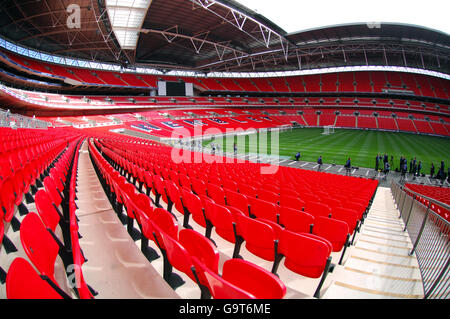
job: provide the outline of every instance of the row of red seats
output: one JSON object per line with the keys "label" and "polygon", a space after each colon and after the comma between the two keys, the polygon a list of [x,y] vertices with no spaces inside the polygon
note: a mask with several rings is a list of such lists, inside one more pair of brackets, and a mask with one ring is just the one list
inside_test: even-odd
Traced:
{"label": "row of red seats", "polygon": [[[450,205],[450,188],[446,187],[442,187],[426,185],[414,184],[409,183],[405,184],[407,191],[410,190],[436,200],[447,205]],[[431,210],[432,210],[446,220],[446,221],[450,222],[450,210],[442,206],[435,203],[431,202],[424,197],[419,196],[415,198],[427,207],[430,205]],[[412,193],[409,194],[412,195]]]}
{"label": "row of red seats", "polygon": [[[81,139],[79,138],[68,143],[67,147],[62,155],[56,161],[43,181],[44,188],[37,191],[34,197],[37,213],[31,212],[27,214],[20,225],[20,237],[23,249],[33,266],[25,259],[20,257],[15,258],[9,267],[6,282],[7,297],[12,299],[23,298],[72,298],[56,281],[54,265],[58,255],[63,261],[67,277],[70,282],[75,293],[80,298],[92,298],[95,292],[85,284],[82,274],[81,265],[85,260],[78,242],[78,228],[75,213],[76,206],[75,202],[76,180],[79,150],[81,145]],[[61,236],[57,236],[57,227],[61,232]]]}
{"label": "row of red seats", "polygon": [[110,72],[95,70],[95,76],[90,70],[39,62],[29,58],[20,56],[9,52],[5,52],[1,56],[6,62],[25,69],[29,72],[35,72],[39,74],[53,74],[57,76],[66,77],[97,85],[126,85],[146,87],[157,87],[158,78],[169,81],[177,81],[181,79],[186,82],[191,82],[203,89],[217,91],[280,92],[381,92],[386,89],[408,90],[417,95],[429,96],[448,99],[450,94],[448,81],[430,76],[402,72],[374,71],[347,72],[297,76],[258,78],[196,78],[169,76],[163,76]]}
{"label": "row of red seats", "polygon": [[[265,214],[259,215],[264,212],[276,212],[275,203],[270,207],[253,206],[253,210],[251,209],[252,205],[246,204],[242,207],[238,205],[234,206],[230,201],[230,206],[225,206],[228,198],[223,196],[216,197],[213,191],[197,185],[194,177],[191,184],[187,177],[176,179],[177,174],[169,173],[163,178],[154,171],[143,171],[138,169],[136,165],[125,160],[120,156],[104,147],[100,146],[103,153],[115,162],[119,163],[117,167],[123,167],[122,173],[128,171],[130,176],[134,176],[133,183],[142,178],[146,179],[140,184],[141,188],[144,181],[147,188],[152,190],[156,196],[156,203],[158,204],[161,197],[168,203],[169,212],[174,205],[181,212],[185,214],[184,226],[189,228],[188,219],[190,213],[196,222],[207,229],[205,235],[209,238],[212,227],[216,227],[216,231],[229,241],[235,243],[235,236],[239,234],[233,226],[237,224],[237,219],[230,222],[230,216],[234,216],[237,211],[239,215],[250,217],[250,212],[254,211],[253,217],[258,217],[262,220],[273,219],[267,222],[275,223],[275,218],[273,214],[269,217]],[[336,209],[336,216],[339,216],[339,211],[342,211],[341,216],[347,215],[352,220],[351,225],[351,231],[346,223],[333,218],[319,216],[317,225],[323,225],[316,227],[317,231],[321,231],[326,237],[330,238],[333,242],[330,246],[332,250],[339,251],[347,244],[349,235],[355,230],[357,221],[357,216],[356,212],[340,209]],[[303,217],[300,215],[309,216],[314,220],[314,217],[306,213],[304,215],[300,210],[291,209],[291,215],[296,217],[300,221]],[[215,208],[207,209],[205,204],[201,201],[214,202]],[[207,184],[210,186],[215,186],[215,190],[220,189],[220,186]],[[195,204],[191,205],[187,204],[194,199]],[[158,156],[161,156],[161,147],[159,147]],[[126,154],[131,149],[127,147],[127,152],[122,154]],[[303,226],[303,231],[309,227]],[[283,219],[289,220],[288,216]],[[245,195],[235,193],[244,197]],[[331,232],[334,226],[335,231]],[[258,198],[253,200],[257,202]],[[271,203],[265,202],[266,205]],[[309,222],[306,226],[310,226]]]}
{"label": "row of red seats", "polygon": [[[131,236],[133,227],[132,221],[136,219],[141,230],[141,249],[146,256],[155,258],[155,253],[149,253],[148,240],[155,241],[164,257],[164,279],[174,286],[171,280],[173,276],[172,267],[184,272],[198,285],[202,293],[202,298],[207,298],[211,296],[215,298],[281,298],[286,294],[286,289],[282,282],[274,275],[255,265],[241,260],[230,260],[225,263],[222,275],[218,273],[219,252],[213,244],[203,236],[194,231],[188,229],[178,230],[178,224],[175,217],[165,210],[153,206],[149,197],[144,194],[135,192],[135,187],[116,171],[98,152],[93,144],[90,144],[90,151],[109,197],[115,198],[118,204],[125,207],[127,214],[127,227]],[[248,274],[253,274],[253,278],[248,278]],[[121,207],[116,211],[121,214]]]}

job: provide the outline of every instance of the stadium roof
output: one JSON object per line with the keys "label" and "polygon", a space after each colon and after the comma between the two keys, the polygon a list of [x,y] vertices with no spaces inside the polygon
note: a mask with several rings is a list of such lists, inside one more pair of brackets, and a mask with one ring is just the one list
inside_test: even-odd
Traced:
{"label": "stadium roof", "polygon": [[[18,45],[52,54],[91,61],[118,63],[127,68],[147,67],[166,72],[173,70],[188,70],[202,73],[219,72],[266,72],[304,70],[350,66],[395,66],[424,69],[450,74],[450,38],[447,33],[424,27],[402,23],[352,23],[307,29],[303,31],[289,33],[266,17],[232,0],[79,0],[74,9],[72,0],[60,0],[23,1],[3,0],[0,15],[0,36]],[[277,4],[284,12],[299,8],[284,7],[280,0]],[[73,19],[79,13],[79,25],[72,25]]]}

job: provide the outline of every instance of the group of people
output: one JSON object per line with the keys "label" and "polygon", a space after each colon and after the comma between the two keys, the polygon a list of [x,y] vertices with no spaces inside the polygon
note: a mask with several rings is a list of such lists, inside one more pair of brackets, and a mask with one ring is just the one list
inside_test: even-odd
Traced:
{"label": "group of people", "polygon": [[446,175],[445,168],[445,162],[442,160],[440,164],[439,168],[436,175],[434,175],[436,169],[433,162],[432,164],[431,162],[430,174],[430,178],[434,178],[441,181],[442,185],[443,184],[447,176],[447,180],[450,184],[450,166]]}
{"label": "group of people", "polygon": [[392,154],[389,161],[389,157],[386,153],[382,156],[379,154],[377,154],[375,162],[375,171],[379,172],[378,171],[380,170],[384,172],[384,173],[386,177],[389,173],[393,164],[393,158]]}

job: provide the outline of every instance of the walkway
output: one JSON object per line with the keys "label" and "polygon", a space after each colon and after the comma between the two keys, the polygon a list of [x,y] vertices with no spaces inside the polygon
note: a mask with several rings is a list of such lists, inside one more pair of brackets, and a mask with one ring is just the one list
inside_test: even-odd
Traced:
{"label": "walkway", "polygon": [[78,206],[77,215],[79,219],[79,233],[83,236],[80,240],[80,244],[88,261],[83,266],[83,274],[87,283],[99,292],[95,299],[112,298],[116,299],[165,298],[180,298],[178,294],[165,282],[159,273],[141,252],[139,248],[131,238],[113,210],[103,190],[96,174],[89,156],[87,142],[82,145],[79,159],[77,195],[78,199],[76,202]]}
{"label": "walkway", "polygon": [[334,281],[322,298],[329,299],[365,299],[378,298],[383,299],[392,298],[396,299],[401,298],[409,299],[413,298],[423,298],[423,287],[418,264],[415,255],[409,256],[412,245],[407,233],[403,231],[404,227],[403,221],[399,217],[399,213],[395,205],[390,188],[379,187],[369,213],[362,226],[361,231],[357,236],[355,244],[350,248],[347,259],[343,265],[337,268],[333,274]]}

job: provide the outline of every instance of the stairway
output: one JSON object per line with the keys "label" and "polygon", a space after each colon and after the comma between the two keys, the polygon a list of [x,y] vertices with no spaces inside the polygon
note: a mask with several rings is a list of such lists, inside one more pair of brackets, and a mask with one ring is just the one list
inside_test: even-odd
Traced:
{"label": "stairway", "polygon": [[77,215],[79,219],[79,232],[83,236],[79,241],[88,262],[83,265],[83,274],[87,283],[99,292],[95,299],[127,299],[172,298],[176,299],[180,297],[163,279],[155,265],[149,262],[127,232],[126,227],[120,221],[113,209],[104,191],[96,174],[87,149],[87,142],[84,142],[80,151],[78,179],[77,206],[78,206]]}
{"label": "stairway", "polygon": [[403,231],[404,227],[403,221],[399,217],[399,213],[395,205],[390,188],[384,187],[378,187],[374,201],[353,246],[349,248],[348,256],[343,265],[336,267],[333,275],[334,281],[323,295],[323,299],[418,299],[424,296],[423,287],[418,264],[414,254],[410,256],[412,245],[407,233]]}

